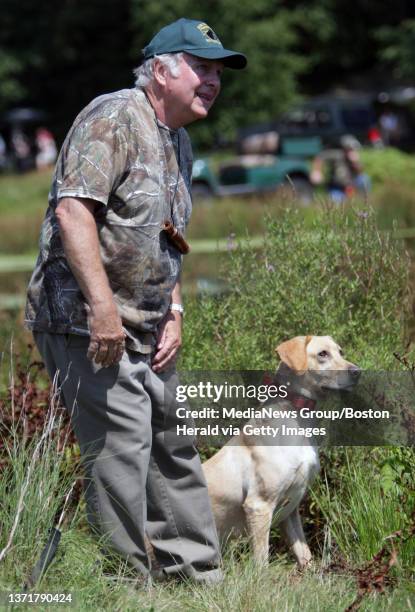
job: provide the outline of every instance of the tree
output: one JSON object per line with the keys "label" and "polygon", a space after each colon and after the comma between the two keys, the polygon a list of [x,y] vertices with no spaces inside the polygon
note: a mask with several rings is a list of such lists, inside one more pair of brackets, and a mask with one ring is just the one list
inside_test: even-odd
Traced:
{"label": "tree", "polygon": [[380,59],[391,69],[396,78],[415,79],[415,19],[411,20],[405,20],[401,25],[399,29],[388,27],[383,27],[378,30],[377,37],[382,44],[379,54]]}
{"label": "tree", "polygon": [[22,98],[25,93],[24,88],[19,80],[19,74],[22,69],[22,65],[18,58],[5,49],[0,47],[0,111],[4,110],[12,103]]}
{"label": "tree", "polygon": [[246,53],[249,63],[247,69],[239,72],[225,71],[221,96],[211,113],[209,121],[194,124],[190,130],[196,144],[207,146],[233,138],[238,128],[261,121],[270,121],[294,103],[300,94],[320,93],[359,74],[372,74],[379,58],[399,76],[412,77],[415,31],[413,10],[408,0],[354,0],[263,0],[248,3],[240,0],[207,0],[201,5],[188,0],[164,0],[160,3],[141,0],[63,0],[52,9],[49,0],[2,0],[2,26],[0,30],[0,112],[13,104],[34,105],[48,111],[51,125],[59,139],[63,137],[78,111],[95,96],[105,92],[133,85],[132,69],[139,63],[141,49],[161,27],[183,16],[207,21],[227,46]]}
{"label": "tree", "polygon": [[0,105],[4,108],[12,102],[40,107],[48,112],[50,123],[60,139],[64,135],[77,113],[96,95],[119,88],[131,86],[133,82],[132,69],[134,64],[130,57],[131,39],[129,12],[129,0],[63,0],[52,9],[49,0],[2,0],[2,27],[0,31],[0,77],[6,73],[7,80],[0,90],[2,94]]}
{"label": "tree", "polygon": [[379,36],[378,32],[387,25],[388,32],[398,40],[401,35],[401,23],[415,12],[408,0],[353,0],[291,0],[290,5],[294,11],[303,12],[300,40],[300,49],[312,59],[313,68],[305,76],[303,83],[303,90],[310,94],[321,93],[336,86],[355,85],[369,88],[375,76],[380,82],[389,76],[384,70],[385,64],[379,62],[386,40]]}

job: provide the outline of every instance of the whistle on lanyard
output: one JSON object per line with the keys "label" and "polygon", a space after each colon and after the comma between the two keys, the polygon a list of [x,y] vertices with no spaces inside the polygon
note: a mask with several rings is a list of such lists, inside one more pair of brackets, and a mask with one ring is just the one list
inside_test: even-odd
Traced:
{"label": "whistle on lanyard", "polygon": [[166,220],[162,227],[163,230],[166,234],[168,239],[173,246],[178,249],[181,254],[187,254],[190,250],[190,246],[187,242],[183,236],[171,221]]}

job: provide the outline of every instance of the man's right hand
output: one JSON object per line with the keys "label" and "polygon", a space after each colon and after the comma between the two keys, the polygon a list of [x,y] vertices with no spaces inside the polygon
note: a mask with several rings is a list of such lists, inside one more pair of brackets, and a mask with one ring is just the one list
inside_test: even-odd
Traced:
{"label": "man's right hand", "polygon": [[125,333],[122,327],[122,322],[114,302],[110,304],[101,305],[91,308],[88,318],[90,333],[90,343],[88,348],[87,357],[96,363],[106,367],[117,364],[121,359],[125,349]]}

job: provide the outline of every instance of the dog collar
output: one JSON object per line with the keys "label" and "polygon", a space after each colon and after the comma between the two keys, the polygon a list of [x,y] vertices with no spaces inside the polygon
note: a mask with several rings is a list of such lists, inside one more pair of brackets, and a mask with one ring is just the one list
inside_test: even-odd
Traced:
{"label": "dog collar", "polygon": [[302,395],[293,393],[288,391],[287,398],[290,402],[296,409],[300,409],[305,408],[314,409],[316,405],[316,401],[312,399]]}
{"label": "dog collar", "polygon": [[[316,401],[300,394],[297,394],[288,390],[286,399],[292,404],[294,408],[298,409],[305,408],[314,409],[316,405]],[[268,386],[275,383],[275,379],[269,374],[267,372],[263,377],[262,381],[264,385]]]}

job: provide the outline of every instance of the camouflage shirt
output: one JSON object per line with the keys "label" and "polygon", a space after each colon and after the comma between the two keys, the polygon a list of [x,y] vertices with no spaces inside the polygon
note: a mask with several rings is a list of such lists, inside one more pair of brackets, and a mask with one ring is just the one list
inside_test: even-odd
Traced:
{"label": "camouflage shirt", "polygon": [[49,206],[41,229],[39,257],[29,285],[26,312],[26,324],[31,330],[88,335],[87,304],[70,269],[62,247],[55,211],[59,198],[70,197],[90,198],[100,203],[95,210],[102,259],[127,335],[127,346],[141,352],[152,352],[157,326],[168,310],[172,291],[178,279],[182,256],[168,240],[161,228],[165,220],[171,220],[183,234],[191,213],[191,167],[192,159],[190,142],[185,129],[171,130],[159,122],[143,90],[135,88],[101,96],[91,102],[77,117],[65,140],[57,162],[49,199]]}

